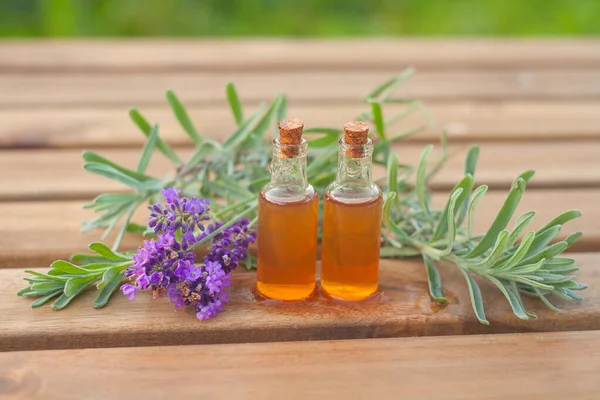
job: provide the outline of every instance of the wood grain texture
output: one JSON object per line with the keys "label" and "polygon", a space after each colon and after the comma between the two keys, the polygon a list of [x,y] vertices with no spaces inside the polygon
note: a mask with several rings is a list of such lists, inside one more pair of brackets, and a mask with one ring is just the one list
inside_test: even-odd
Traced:
{"label": "wood grain texture", "polygon": [[[14,268],[43,267],[60,258],[64,259],[75,253],[85,251],[89,242],[100,240],[101,232],[80,233],[81,221],[94,219],[94,214],[88,210],[82,209],[82,201],[55,201],[51,202],[33,201],[21,203],[11,202],[0,203],[0,215],[4,215],[0,230],[0,268]],[[526,192],[517,211],[516,216],[531,210],[537,210],[537,216],[531,227],[540,227],[562,212],[571,209],[583,210],[584,216],[570,223],[564,228],[559,237],[563,238],[573,231],[582,230],[586,234],[570,249],[574,251],[600,251],[600,212],[597,206],[600,202],[600,189],[557,190],[531,190]],[[486,231],[506,198],[505,191],[494,191],[487,194],[480,202],[475,219],[475,231],[480,232]],[[142,239],[134,235],[126,235],[122,249],[132,250],[138,248]],[[434,205],[440,208],[444,207],[447,196],[443,192],[433,196]],[[144,223],[147,217],[147,210],[141,207],[132,220]],[[109,236],[106,243],[111,243]]]}
{"label": "wood grain texture", "polygon": [[167,298],[153,300],[150,293],[140,293],[133,302],[121,295],[115,296],[105,308],[96,310],[91,305],[95,290],[87,292],[62,311],[57,311],[47,307],[29,310],[30,300],[14,295],[23,285],[23,271],[14,269],[0,270],[0,314],[4,317],[0,335],[0,350],[14,350],[198,344],[344,339],[489,333],[588,330],[600,330],[600,253],[578,253],[573,255],[581,269],[578,273],[578,280],[591,286],[581,294],[586,298],[581,302],[568,302],[558,299],[551,299],[565,311],[562,315],[547,309],[541,302],[530,298],[524,299],[526,308],[538,316],[537,320],[523,321],[514,316],[505,298],[491,283],[480,282],[489,326],[482,325],[475,319],[463,275],[454,266],[441,266],[440,271],[449,303],[445,308],[432,303],[428,294],[425,272],[421,261],[399,260],[382,260],[380,274],[383,297],[360,303],[332,302],[319,298],[303,303],[282,304],[256,301],[252,293],[257,275],[253,272],[237,272],[232,275],[231,301],[217,318],[202,322],[197,321],[193,312],[185,309],[176,311]]}
{"label": "wood grain texture", "polygon": [[405,65],[408,61],[418,68],[463,68],[568,67],[579,66],[592,67],[600,65],[600,39],[501,39],[497,38],[475,39],[390,39],[302,40],[295,39],[255,40],[153,40],[46,40],[26,41],[22,40],[4,41],[0,44],[0,71],[27,71],[31,72],[48,71],[108,71],[129,72],[179,70],[243,70],[333,68],[337,69],[394,68]]}
{"label": "wood grain texture", "polygon": [[[67,350],[0,353],[0,378],[5,383],[0,389],[0,396],[8,400],[23,398],[34,399],[90,399],[173,398],[283,399],[366,399],[431,399],[436,398],[463,400],[523,399],[572,400],[595,399],[600,387],[597,377],[600,372],[600,331],[588,332],[574,332],[408,338],[251,344],[209,345],[202,346]],[[210,373],[200,373],[198,363],[210,366]],[[75,375],[78,383],[72,384]],[[198,379],[199,374],[208,379]]]}
{"label": "wood grain texture", "polygon": [[[485,183],[493,189],[506,189],[517,175],[528,169],[536,169],[536,177],[529,182],[529,188],[576,188],[600,186],[600,142],[534,142],[512,143],[493,142],[482,144],[476,178],[479,183]],[[101,193],[128,190],[121,183],[91,174],[82,169],[81,151],[72,149],[53,149],[49,150],[14,150],[0,153],[0,171],[15,171],[0,178],[0,201],[90,199]],[[471,144],[462,143],[449,146],[450,159],[432,182],[434,190],[448,190],[463,176],[465,155]],[[98,149],[98,153],[122,165],[135,169],[141,153],[140,149]],[[413,165],[418,163],[423,144],[399,143],[394,147],[402,163]],[[172,163],[156,150],[146,173],[161,178],[175,170]],[[374,178],[385,176],[385,167],[374,166]],[[189,159],[192,151],[188,149],[178,149],[183,160]],[[439,156],[433,152],[431,160]]]}
{"label": "wood grain texture", "polygon": [[[33,108],[87,106],[142,106],[164,104],[164,92],[170,87],[189,105],[221,105],[226,108],[225,85],[230,81],[234,82],[245,103],[255,104],[274,97],[280,92],[286,93],[290,102],[294,104],[330,104],[335,103],[354,104],[383,82],[398,74],[402,70],[385,70],[381,71],[285,71],[280,73],[268,72],[207,72],[150,74],[141,72],[134,75],[116,74],[0,74],[0,108],[29,107]],[[403,84],[397,93],[397,97],[424,100],[503,100],[512,99],[571,100],[584,99],[597,100],[600,95],[600,73],[595,70],[521,70],[515,71],[462,70],[458,71],[420,71]]]}
{"label": "wood grain texture", "polygon": [[[600,138],[600,101],[580,101],[536,102],[512,101],[493,102],[455,101],[449,103],[439,102],[427,102],[428,108],[438,124],[407,140],[414,141],[438,142],[442,128],[448,130],[450,142],[489,141],[505,141],[598,139]],[[0,148],[26,148],[63,147],[78,148],[101,147],[142,147],[144,137],[129,119],[126,106],[112,107],[86,107],[39,109],[0,109]],[[307,127],[324,126],[341,126],[369,108],[357,100],[355,105],[302,105],[290,104],[288,116],[303,118]],[[189,108],[190,117],[202,135],[222,140],[236,130],[231,113],[225,105],[201,107],[195,106]],[[178,124],[165,102],[164,106],[146,106],[139,108],[149,121],[160,123],[160,136],[176,147],[190,145],[189,138]],[[415,113],[389,129],[389,134],[396,134],[423,125],[425,121],[421,115]],[[386,116],[391,117],[402,109],[393,105],[385,108]],[[246,107],[247,114],[254,110],[255,106]],[[164,97],[162,91],[158,99]]]}

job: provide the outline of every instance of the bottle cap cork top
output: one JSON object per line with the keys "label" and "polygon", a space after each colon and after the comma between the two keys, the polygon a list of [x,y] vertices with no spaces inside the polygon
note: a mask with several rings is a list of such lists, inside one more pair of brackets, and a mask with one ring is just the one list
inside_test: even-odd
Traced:
{"label": "bottle cap cork top", "polygon": [[344,142],[350,146],[346,151],[346,156],[351,157],[358,158],[364,156],[364,150],[362,146],[368,142],[368,137],[369,127],[366,123],[358,121],[346,123],[343,128],[344,130]]}
{"label": "bottle cap cork top", "polygon": [[280,138],[280,142],[283,146],[280,153],[283,158],[292,158],[298,154],[298,149],[290,146],[297,146],[301,144],[304,124],[300,119],[293,119],[291,120],[283,120],[278,123]]}

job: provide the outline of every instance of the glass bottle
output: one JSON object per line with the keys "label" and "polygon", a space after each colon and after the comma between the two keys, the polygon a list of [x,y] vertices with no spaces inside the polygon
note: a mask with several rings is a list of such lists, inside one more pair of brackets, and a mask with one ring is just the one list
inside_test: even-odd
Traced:
{"label": "glass bottle", "polygon": [[307,158],[308,142],[302,137],[303,123],[297,120],[279,122],[280,137],[273,141],[273,159],[270,167],[271,181],[261,191],[258,204],[258,243],[257,289],[263,295],[269,298],[284,300],[299,300],[309,297],[315,288],[318,216],[318,195],[313,187],[307,182]]}
{"label": "glass bottle", "polygon": [[382,192],[372,180],[371,174],[373,143],[368,137],[368,126],[361,122],[351,122],[344,125],[344,136],[339,142],[339,164],[336,179],[326,189],[324,205],[321,288],[331,297],[347,300],[362,300],[377,292],[379,265],[382,210]]}

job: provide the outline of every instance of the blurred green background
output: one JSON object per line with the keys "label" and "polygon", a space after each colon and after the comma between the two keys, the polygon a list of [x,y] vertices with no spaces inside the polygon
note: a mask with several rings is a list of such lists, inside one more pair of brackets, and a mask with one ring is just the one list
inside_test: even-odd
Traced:
{"label": "blurred green background", "polygon": [[600,0],[299,0],[295,1],[277,0],[0,0],[0,37],[114,36],[283,36],[306,37],[348,36],[447,35],[454,36],[487,35],[520,36],[596,35],[600,33]]}

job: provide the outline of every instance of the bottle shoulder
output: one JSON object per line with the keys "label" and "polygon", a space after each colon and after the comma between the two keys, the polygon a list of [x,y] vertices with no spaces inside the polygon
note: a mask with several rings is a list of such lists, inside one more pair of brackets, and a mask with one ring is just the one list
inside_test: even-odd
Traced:
{"label": "bottle shoulder", "polygon": [[378,185],[374,183],[365,183],[359,184],[348,182],[338,183],[340,182],[332,182],[326,189],[325,194],[329,197],[344,203],[360,203],[378,199],[382,194],[382,192]]}
{"label": "bottle shoulder", "polygon": [[306,201],[308,201],[319,196],[313,186],[309,184],[304,188],[300,188],[297,186],[288,186],[276,185],[269,183],[262,188],[260,193],[262,197],[271,202],[276,203],[292,203]]}

